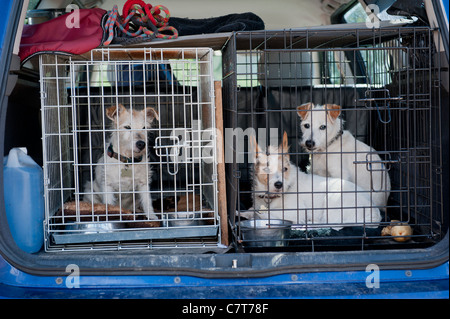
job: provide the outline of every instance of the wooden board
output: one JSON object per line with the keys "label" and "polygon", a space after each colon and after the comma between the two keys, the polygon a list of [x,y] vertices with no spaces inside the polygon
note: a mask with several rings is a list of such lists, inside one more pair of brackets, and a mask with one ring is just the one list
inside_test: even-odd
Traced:
{"label": "wooden board", "polygon": [[229,246],[228,228],[227,205],[226,195],[225,174],[224,149],[223,137],[224,137],[223,121],[222,102],[222,90],[220,81],[214,81],[215,99],[215,118],[217,133],[217,139],[216,143],[217,147],[217,157],[218,165],[217,163],[218,183],[218,212],[220,217],[221,235],[221,243],[226,246]]}

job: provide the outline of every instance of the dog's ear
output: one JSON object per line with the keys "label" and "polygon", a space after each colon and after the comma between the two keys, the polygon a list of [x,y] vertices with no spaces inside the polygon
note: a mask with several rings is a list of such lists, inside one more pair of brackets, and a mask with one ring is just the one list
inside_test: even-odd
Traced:
{"label": "dog's ear", "polygon": [[283,136],[282,145],[280,147],[283,153],[287,153],[289,152],[288,137],[286,132],[285,130]]}
{"label": "dog's ear", "polygon": [[262,151],[257,142],[256,139],[255,135],[251,135],[249,141],[249,147],[254,150],[253,157],[255,162],[256,162],[262,153]]}
{"label": "dog's ear", "polygon": [[338,115],[339,116],[341,111],[341,107],[339,105],[335,104],[326,104],[325,106],[325,110],[326,108],[328,114],[333,121],[337,119]]}
{"label": "dog's ear", "polygon": [[159,121],[159,116],[157,112],[154,108],[150,107],[145,108],[147,121],[150,125],[154,120],[155,119]]}
{"label": "dog's ear", "polygon": [[116,105],[118,106],[112,106],[106,109],[106,113],[107,117],[111,119],[111,120],[115,120],[117,116],[121,114],[125,109],[125,107],[121,104]]}
{"label": "dog's ear", "polygon": [[299,117],[303,120],[306,118],[307,114],[307,112],[313,108],[314,106],[315,105],[311,102],[309,102],[304,104],[303,104],[297,107],[297,113]]}

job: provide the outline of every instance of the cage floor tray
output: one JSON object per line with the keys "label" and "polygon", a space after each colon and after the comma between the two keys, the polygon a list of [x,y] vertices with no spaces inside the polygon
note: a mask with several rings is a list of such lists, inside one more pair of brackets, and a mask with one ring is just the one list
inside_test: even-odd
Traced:
{"label": "cage floor tray", "polygon": [[217,236],[218,232],[218,225],[210,225],[208,226],[190,228],[165,228],[134,230],[125,230],[105,232],[100,232],[54,233],[52,236],[53,243],[59,245],[65,244],[86,243],[128,241],[158,239],[188,238],[195,237],[204,237]]}

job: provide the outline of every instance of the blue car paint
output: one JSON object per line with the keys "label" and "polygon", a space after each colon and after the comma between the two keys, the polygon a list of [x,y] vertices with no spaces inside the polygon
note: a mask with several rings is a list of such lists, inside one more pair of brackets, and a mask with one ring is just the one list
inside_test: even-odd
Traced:
{"label": "blue car paint", "polygon": [[[83,276],[82,269],[77,277],[69,270],[66,276],[38,276],[29,274],[12,266],[0,254],[0,298],[144,298],[244,298],[394,298],[449,298],[449,263],[447,262],[435,268],[419,270],[380,270],[379,275],[379,288],[368,288],[367,281],[372,273],[362,271],[327,272],[287,274],[256,278],[210,279],[186,276]],[[0,19],[0,57],[4,63],[5,34],[9,23],[8,19]],[[0,5],[3,9],[4,17],[10,17],[14,0],[1,0]],[[448,17],[449,3],[444,1],[445,9]]]}
{"label": "blue car paint", "polygon": [[[4,18],[0,20],[0,62],[4,62],[3,61],[6,57],[4,56],[5,52],[5,50],[4,52],[5,44],[6,32],[9,20],[10,19],[7,18],[11,16],[13,0],[0,0],[0,6],[2,9]],[[0,71],[2,71],[1,68]]]}
{"label": "blue car paint", "polygon": [[[3,11],[4,17],[9,17],[11,13],[12,5],[13,0],[0,0],[0,5]],[[0,19],[0,44],[4,44],[6,27],[8,23],[8,19]],[[2,54],[4,45],[0,45],[0,57]]]}
{"label": "blue car paint", "polygon": [[141,298],[188,299],[205,298],[209,299],[246,298],[325,298],[333,299],[354,298],[449,298],[449,262],[435,268],[420,270],[382,270],[379,274],[379,287],[370,286],[372,272],[358,271],[306,273],[295,273],[256,278],[211,279],[186,276],[83,276],[82,270],[75,274],[69,266],[67,276],[34,276],[18,270],[4,260],[0,258],[0,298],[60,298],[64,296],[76,298]]}
{"label": "blue car paint", "polygon": [[442,1],[446,14],[447,18],[448,21],[449,15],[449,1],[444,1],[446,0]]}

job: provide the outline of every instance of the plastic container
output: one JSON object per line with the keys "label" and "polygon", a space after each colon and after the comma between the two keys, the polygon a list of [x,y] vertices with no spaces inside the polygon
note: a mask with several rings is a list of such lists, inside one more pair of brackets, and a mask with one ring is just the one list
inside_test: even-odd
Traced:
{"label": "plastic container", "polygon": [[4,160],[4,186],[5,206],[8,223],[13,237],[17,245],[24,251],[28,253],[33,253],[37,252],[42,248],[44,240],[44,230],[43,226],[44,216],[44,199],[43,176],[42,168],[29,156],[26,153],[26,149],[14,148]]}

